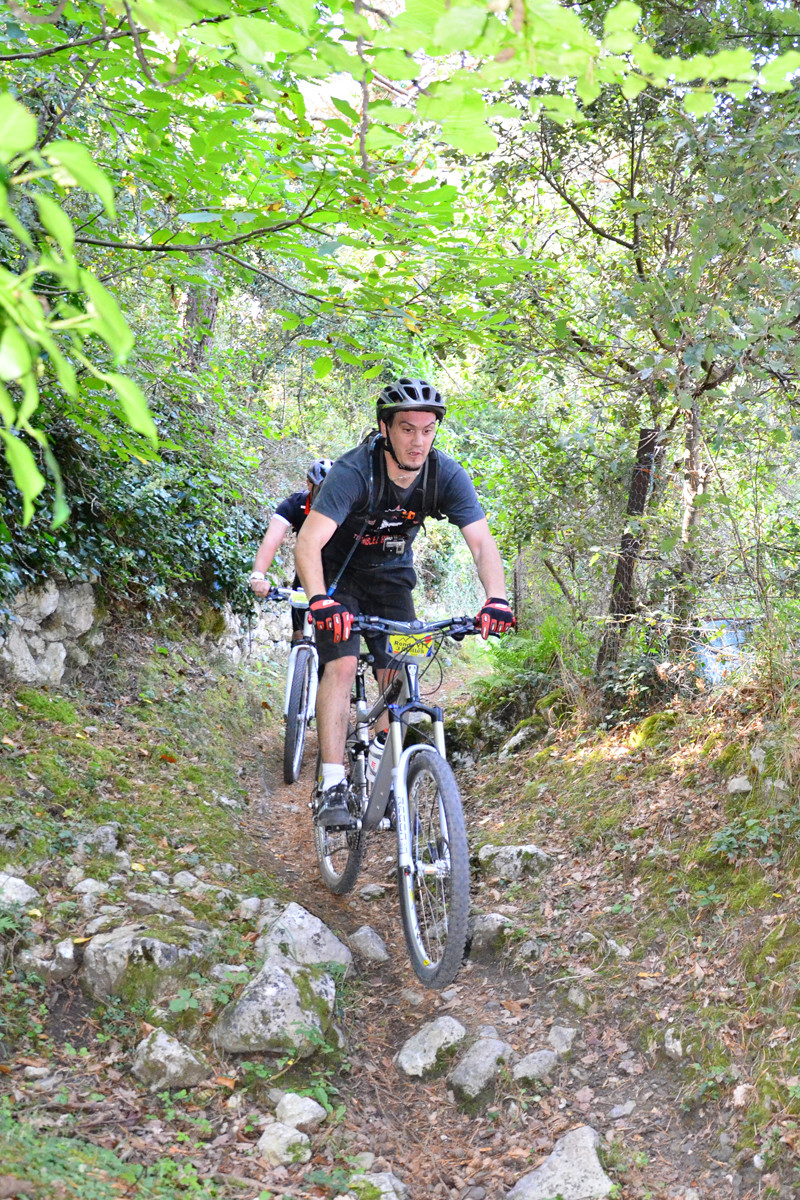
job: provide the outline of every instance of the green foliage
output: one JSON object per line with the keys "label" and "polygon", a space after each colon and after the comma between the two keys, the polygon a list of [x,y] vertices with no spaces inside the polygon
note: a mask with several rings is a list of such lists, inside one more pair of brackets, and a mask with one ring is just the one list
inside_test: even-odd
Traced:
{"label": "green foliage", "polygon": [[113,1153],[91,1143],[74,1138],[46,1135],[35,1125],[29,1125],[13,1116],[7,1099],[0,1101],[0,1154],[5,1172],[35,1187],[41,1195],[75,1194],[74,1187],[78,1179],[81,1200],[114,1200],[122,1193],[136,1200],[211,1200],[222,1193],[208,1178],[202,1178],[190,1163],[170,1158],[157,1159],[148,1165],[124,1163]]}
{"label": "green foliage", "polygon": [[529,716],[539,700],[552,691],[566,673],[570,677],[588,672],[588,640],[581,631],[567,625],[554,613],[542,622],[536,635],[520,634],[502,639],[492,649],[492,673],[478,681],[475,694],[480,712],[490,712],[507,726],[512,727]]}

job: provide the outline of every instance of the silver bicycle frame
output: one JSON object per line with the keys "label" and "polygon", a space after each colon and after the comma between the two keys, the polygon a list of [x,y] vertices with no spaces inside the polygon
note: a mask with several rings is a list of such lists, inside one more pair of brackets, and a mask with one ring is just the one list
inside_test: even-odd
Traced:
{"label": "silver bicycle frame", "polygon": [[[406,778],[410,761],[415,754],[423,750],[431,751],[432,747],[426,743],[403,748],[402,743],[407,719],[390,721],[389,735],[371,791],[362,823],[365,830],[377,828],[385,813],[391,791],[394,790],[398,846],[398,863],[405,873],[413,871],[412,843],[408,812]],[[409,657],[403,660],[400,695],[397,702],[402,706],[412,698],[418,698],[418,664]],[[436,720],[433,724],[433,749],[445,758],[444,722]],[[382,696],[366,716],[369,725],[387,708]]]}

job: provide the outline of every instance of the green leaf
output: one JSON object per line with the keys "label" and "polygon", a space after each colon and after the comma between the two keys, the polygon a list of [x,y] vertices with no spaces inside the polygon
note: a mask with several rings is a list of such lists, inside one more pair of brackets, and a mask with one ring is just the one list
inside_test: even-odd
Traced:
{"label": "green leaf", "polygon": [[25,108],[13,99],[7,92],[0,96],[0,163],[7,163],[19,153],[29,150],[35,145],[37,136],[37,119]]}
{"label": "green leaf", "polygon": [[54,179],[63,186],[78,186],[99,196],[108,216],[112,218],[116,217],[113,189],[108,179],[95,164],[88,149],[82,143],[59,141],[52,144],[43,151],[44,158],[55,166]]}
{"label": "green leaf", "polygon": [[16,485],[23,497],[23,523],[27,525],[33,516],[33,502],[45,487],[45,480],[38,468],[30,448],[17,436],[0,428],[0,436],[4,440],[6,458]]}
{"label": "green leaf", "polygon": [[231,37],[238,51],[247,61],[260,64],[277,53],[293,53],[305,50],[309,40],[300,34],[277,24],[273,20],[253,18],[235,18],[222,24],[230,30]]}
{"label": "green leaf", "polygon": [[437,21],[434,32],[434,38],[437,46],[446,51],[459,51],[469,49],[480,36],[487,21],[488,11],[485,5],[454,5]]}
{"label": "green leaf", "polygon": [[3,333],[0,343],[0,377],[4,380],[17,380],[31,371],[32,363],[31,349],[23,336],[15,326],[8,326]]}
{"label": "green leaf", "polygon": [[371,380],[380,375],[384,368],[382,363],[378,365],[370,368],[362,373],[361,378],[364,380]]}
{"label": "green leaf", "polygon": [[796,50],[789,50],[761,68],[759,80],[766,91],[785,91],[791,87],[789,76],[800,70],[800,52]]}
{"label": "green leaf", "polygon": [[105,374],[103,378],[113,387],[119,397],[124,414],[131,428],[145,435],[155,447],[158,442],[157,431],[143,394],[136,384],[129,378],[113,372]]}
{"label": "green leaf", "polygon": [[48,196],[42,193],[38,193],[34,196],[39,212],[39,217],[46,230],[56,241],[66,255],[71,254],[74,243],[74,231],[71,221],[56,202]]}
{"label": "green leaf", "polygon": [[278,5],[294,24],[298,25],[302,30],[308,30],[312,25],[317,15],[313,0],[277,0]]}
{"label": "green leaf", "polygon": [[33,246],[32,240],[28,232],[18,219],[8,202],[6,189],[0,183],[0,218],[13,232],[20,242],[29,247]]}
{"label": "green leaf", "polygon": [[641,17],[641,8],[630,0],[622,0],[606,13],[604,20],[604,32],[606,36],[621,31],[634,29]]}
{"label": "green leaf", "polygon": [[95,312],[97,332],[110,347],[116,356],[118,361],[125,358],[133,346],[133,337],[113,296],[89,271],[80,270],[80,280]]}
{"label": "green leaf", "polygon": [[702,116],[712,111],[715,104],[715,98],[712,93],[701,91],[688,92],[683,101],[685,111],[692,115]]}
{"label": "green leaf", "polygon": [[330,373],[334,365],[331,357],[324,356],[317,359],[313,366],[313,372],[315,377],[319,380],[325,379]]}

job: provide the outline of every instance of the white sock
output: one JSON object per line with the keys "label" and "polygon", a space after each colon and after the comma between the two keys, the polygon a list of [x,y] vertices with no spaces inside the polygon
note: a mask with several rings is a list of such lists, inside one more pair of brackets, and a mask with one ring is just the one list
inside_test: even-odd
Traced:
{"label": "white sock", "polygon": [[323,761],[321,782],[323,792],[345,781],[346,776],[343,765],[334,763],[324,763]]}

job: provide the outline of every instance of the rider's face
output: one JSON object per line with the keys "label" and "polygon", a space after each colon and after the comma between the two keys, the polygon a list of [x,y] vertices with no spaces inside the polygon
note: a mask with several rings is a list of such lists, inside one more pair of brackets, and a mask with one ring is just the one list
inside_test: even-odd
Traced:
{"label": "rider's face", "polygon": [[[421,412],[400,412],[394,418],[390,427],[389,435],[397,457],[404,466],[411,468],[421,468],[432,446],[437,431],[437,419],[433,413]],[[385,437],[387,431],[386,424],[383,420],[380,426]]]}

